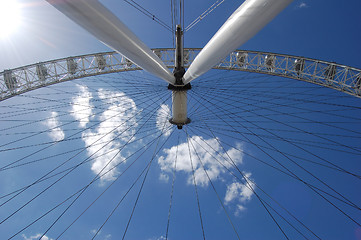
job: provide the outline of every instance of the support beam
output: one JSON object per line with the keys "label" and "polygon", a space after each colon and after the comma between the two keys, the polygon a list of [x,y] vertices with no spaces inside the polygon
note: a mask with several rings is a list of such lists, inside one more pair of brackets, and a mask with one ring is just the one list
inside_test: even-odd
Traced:
{"label": "support beam", "polygon": [[175,85],[169,84],[168,89],[172,90],[172,118],[168,121],[176,126],[177,124],[178,129],[182,129],[183,125],[190,123],[190,120],[187,116],[187,91],[191,88],[190,84],[184,85],[183,81],[183,77],[185,72],[184,63],[183,56],[184,58],[183,41],[183,33],[181,25],[177,25],[176,32],[176,41],[175,58],[175,62],[174,75],[176,80]]}
{"label": "support beam", "polygon": [[184,75],[184,84],[188,83],[200,76],[212,68],[233,51],[250,39],[286,7],[293,0],[246,0],[228,19],[207,44],[199,54]]}
{"label": "support beam", "polygon": [[147,71],[171,84],[175,84],[175,78],[159,57],[155,54],[130,30],[112,13],[97,0],[47,0],[48,2],[73,21],[85,29],[103,43],[125,56],[137,65]]}
{"label": "support beam", "polygon": [[184,62],[183,40],[183,32],[180,25],[177,25],[176,30],[176,40],[175,59],[175,66],[174,73],[173,71],[176,80],[175,81],[175,85],[179,86],[183,86],[183,77],[185,73]]}

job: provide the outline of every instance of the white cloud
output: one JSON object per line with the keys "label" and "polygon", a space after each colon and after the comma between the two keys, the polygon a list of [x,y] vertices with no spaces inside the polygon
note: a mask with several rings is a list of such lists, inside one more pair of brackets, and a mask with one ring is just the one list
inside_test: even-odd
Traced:
{"label": "white cloud", "polygon": [[301,2],[297,7],[298,8],[307,8],[308,6],[305,2]]}
{"label": "white cloud", "polygon": [[[147,240],[166,240],[166,237],[164,236],[159,236],[161,237],[156,237],[150,238]],[[168,239],[169,239],[169,238],[168,237]]]}
{"label": "white cloud", "polygon": [[171,132],[171,125],[172,125],[169,121],[171,114],[169,106],[165,104],[162,104],[158,110],[157,109],[156,124],[157,128],[162,132],[163,132],[164,136],[169,136]]}
{"label": "white cloud", "polygon": [[[86,131],[81,135],[87,149],[87,154],[95,159],[92,164],[91,169],[95,174],[109,172],[100,178],[103,181],[112,181],[119,172],[115,166],[119,163],[125,160],[125,157],[118,153],[118,151],[113,151],[121,148],[123,144],[127,142],[135,132],[135,129],[137,125],[137,120],[132,116],[135,116],[137,112],[137,107],[133,100],[121,92],[99,89],[98,92],[99,98],[110,106],[99,116],[100,123],[96,129]],[[121,134],[121,137],[116,137]]]}
{"label": "white cloud", "polygon": [[[113,237],[112,236],[111,234],[108,234],[103,237],[101,238],[104,240],[109,240]],[[98,230],[94,229],[90,231],[90,233],[93,237],[97,232],[97,231]],[[97,235],[99,237],[102,233],[102,231],[99,231]]]}
{"label": "white cloud", "polygon": [[236,215],[234,216],[239,216],[240,214],[246,210],[246,209],[243,205],[237,204],[237,206],[236,210],[234,214]]}
{"label": "white cloud", "polygon": [[[207,172],[209,177],[212,181],[220,177],[220,175],[226,172],[226,170],[222,165],[222,164],[228,168],[231,168],[231,160],[236,164],[242,164],[243,155],[242,152],[234,148],[229,148],[225,154],[217,139],[207,139],[207,140],[200,136],[194,136],[190,138],[189,148],[187,142],[179,144],[178,146],[174,146],[169,149],[164,149],[163,151],[165,155],[158,158],[158,163],[163,173],[171,173],[174,168],[174,162],[177,157],[176,170],[184,172],[188,174],[188,184],[193,184],[192,169],[190,159],[190,153],[192,159],[196,182],[197,184],[205,187],[208,186],[209,182],[208,178],[204,171],[199,159],[201,160]],[[242,148],[241,144],[237,144],[238,149]]]}
{"label": "white cloud", "polygon": [[89,92],[87,87],[86,86],[78,85],[79,84],[75,85],[78,87],[80,94],[75,97],[72,100],[72,105],[71,114],[75,119],[79,121],[79,125],[80,127],[85,128],[86,124],[90,121],[90,116],[92,115],[92,111],[93,107],[91,103],[90,102],[92,98],[92,96],[91,92]]}
{"label": "white cloud", "polygon": [[50,130],[48,133],[48,134],[53,141],[60,141],[64,139],[65,135],[63,131],[59,126],[60,124],[57,117],[58,116],[57,112],[51,112],[51,117],[46,120],[46,121],[42,123],[50,129]]}
{"label": "white cloud", "polygon": [[227,188],[224,200],[226,205],[230,204],[232,202],[236,202],[237,204],[237,208],[234,215],[238,216],[241,212],[245,210],[245,207],[242,205],[249,201],[250,201],[252,197],[254,194],[253,190],[255,189],[255,185],[253,181],[250,177],[251,177],[251,173],[244,173],[245,177],[246,178],[248,182],[244,184],[238,182],[234,182],[228,185]]}
{"label": "white cloud", "polygon": [[166,173],[161,173],[159,176],[159,180],[164,182],[167,183],[168,183],[169,179],[169,175],[165,174]]}
{"label": "white cloud", "polygon": [[[24,240],[39,240],[39,239],[42,235],[43,234],[38,233],[40,234],[33,235],[35,236],[28,237],[27,238],[25,234],[22,235],[22,236]],[[47,237],[46,235],[44,236],[40,239],[41,240],[52,240],[54,239]]]}

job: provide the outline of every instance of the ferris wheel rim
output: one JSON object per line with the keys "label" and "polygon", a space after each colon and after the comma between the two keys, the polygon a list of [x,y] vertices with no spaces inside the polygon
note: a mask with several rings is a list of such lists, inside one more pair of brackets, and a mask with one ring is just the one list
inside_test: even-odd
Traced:
{"label": "ferris wheel rim", "polygon": [[[241,50],[235,50],[212,69],[217,69],[250,72],[278,76],[308,82],[337,90],[361,99],[361,69],[332,62],[315,59],[299,56],[268,52]],[[107,51],[90,54],[80,55],[40,62],[7,70],[0,72],[0,101],[4,100],[23,93],[46,86],[58,83],[86,77],[119,72],[141,70],[142,69],[122,55],[114,51]],[[156,48],[151,50],[166,63],[167,68],[174,68],[174,48]],[[185,68],[189,67],[197,55],[202,50],[199,48],[184,48]]]}

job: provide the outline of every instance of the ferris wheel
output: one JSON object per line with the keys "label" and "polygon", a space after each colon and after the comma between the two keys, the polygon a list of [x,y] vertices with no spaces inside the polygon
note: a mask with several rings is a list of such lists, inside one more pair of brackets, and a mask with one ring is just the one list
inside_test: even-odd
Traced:
{"label": "ferris wheel", "polygon": [[350,66],[304,57],[269,52],[237,50],[239,46],[255,34],[292,1],[246,0],[227,21],[203,49],[183,47],[182,24],[174,25],[175,48],[148,48],[118,19],[98,1],[65,1],[61,3],[48,0],[58,9],[116,51],[75,56],[43,62],[4,71],[0,74],[2,121],[7,125],[1,129],[1,175],[6,184],[1,190],[0,213],[0,233],[7,239],[74,239],[140,239],[262,239],[266,234],[271,239],[332,239],[336,235],[329,235],[330,228],[339,228],[356,235],[360,228],[360,196],[356,189],[360,185],[360,122],[361,70]]}

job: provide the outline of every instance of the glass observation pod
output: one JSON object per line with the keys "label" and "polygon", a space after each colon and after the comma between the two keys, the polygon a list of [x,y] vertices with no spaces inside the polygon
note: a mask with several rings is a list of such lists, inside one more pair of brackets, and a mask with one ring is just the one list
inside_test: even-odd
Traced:
{"label": "glass observation pod", "polygon": [[266,55],[265,58],[265,65],[268,71],[272,71],[272,72],[274,71],[275,63],[275,56],[271,55]]}
{"label": "glass observation pod", "polygon": [[8,90],[12,91],[13,90],[17,87],[17,80],[15,76],[14,77],[11,70],[5,70],[4,73],[4,78],[5,84],[8,89]]}
{"label": "glass observation pod", "polygon": [[67,59],[67,69],[70,74],[73,75],[75,74],[78,66],[77,65],[77,64],[74,59]]}
{"label": "glass observation pod", "polygon": [[36,72],[38,77],[40,81],[45,81],[45,80],[48,75],[48,71],[44,64],[40,63],[37,65],[36,66]]}
{"label": "glass observation pod", "polygon": [[236,57],[237,61],[237,65],[240,67],[241,67],[245,68],[247,64],[247,59],[248,55],[247,53],[243,53],[237,52]]}
{"label": "glass observation pod", "polygon": [[100,70],[104,70],[107,65],[105,57],[102,55],[98,55],[97,57],[96,55],[96,59],[98,67]]}
{"label": "glass observation pod", "polygon": [[305,64],[305,60],[303,59],[296,59],[294,62],[294,69],[297,73],[299,75],[303,72]]}

